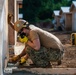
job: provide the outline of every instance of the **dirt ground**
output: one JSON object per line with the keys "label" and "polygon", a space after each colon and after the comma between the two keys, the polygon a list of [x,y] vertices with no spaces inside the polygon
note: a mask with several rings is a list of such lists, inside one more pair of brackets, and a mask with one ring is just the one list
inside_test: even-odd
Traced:
{"label": "dirt ground", "polygon": [[57,67],[70,68],[76,68],[76,46],[72,46],[71,41],[71,33],[73,32],[51,32],[58,37],[61,41],[64,46],[65,50],[64,56],[62,62],[63,63],[59,66],[55,66],[53,67]]}
{"label": "dirt ground", "polygon": [[[62,64],[61,65],[57,65],[56,62],[50,62],[52,63],[52,67],[57,68],[76,68],[76,46],[72,46],[71,43],[71,32],[50,32],[52,33],[58,37],[61,41],[64,46],[65,50],[64,56],[62,62]],[[11,53],[13,53],[13,48],[8,49],[10,50],[10,58],[12,56]]]}

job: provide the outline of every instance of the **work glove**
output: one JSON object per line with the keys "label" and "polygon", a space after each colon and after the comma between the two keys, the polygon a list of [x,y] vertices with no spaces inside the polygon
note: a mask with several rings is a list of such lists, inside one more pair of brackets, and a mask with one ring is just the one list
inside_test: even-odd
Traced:
{"label": "work glove", "polygon": [[10,63],[16,63],[20,58],[20,56],[18,55],[16,55],[11,58],[9,60]]}
{"label": "work glove", "polygon": [[27,60],[26,59],[22,57],[19,62],[19,65],[24,65],[22,64],[26,63]]}
{"label": "work glove", "polygon": [[10,14],[9,12],[8,17],[8,23],[9,25],[12,21],[13,14]]}
{"label": "work glove", "polygon": [[25,35],[24,38],[23,37],[22,39],[20,35],[19,38],[20,42],[25,43],[29,42],[28,41],[28,39]]}

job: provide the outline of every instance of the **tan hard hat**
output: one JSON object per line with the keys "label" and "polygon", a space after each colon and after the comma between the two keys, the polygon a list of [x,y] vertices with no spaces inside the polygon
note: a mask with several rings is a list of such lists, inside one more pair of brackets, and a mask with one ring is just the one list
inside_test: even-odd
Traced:
{"label": "tan hard hat", "polygon": [[[14,25],[14,28],[18,33],[19,31],[22,27],[26,27],[26,23],[27,24],[29,23],[25,20],[20,20],[16,21]],[[24,26],[24,24],[25,24],[25,25]]]}

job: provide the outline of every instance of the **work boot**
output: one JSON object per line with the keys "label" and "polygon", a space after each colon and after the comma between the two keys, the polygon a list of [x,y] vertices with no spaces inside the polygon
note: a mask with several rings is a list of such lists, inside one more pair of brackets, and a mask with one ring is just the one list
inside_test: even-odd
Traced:
{"label": "work boot", "polygon": [[16,55],[11,58],[9,60],[10,63],[16,63],[20,58],[20,56],[18,55]]}
{"label": "work boot", "polygon": [[26,65],[26,60],[23,56],[15,65],[15,66],[20,68]]}
{"label": "work boot", "polygon": [[61,63],[61,60],[58,60],[57,64],[58,62],[58,65],[61,65],[62,61]]}

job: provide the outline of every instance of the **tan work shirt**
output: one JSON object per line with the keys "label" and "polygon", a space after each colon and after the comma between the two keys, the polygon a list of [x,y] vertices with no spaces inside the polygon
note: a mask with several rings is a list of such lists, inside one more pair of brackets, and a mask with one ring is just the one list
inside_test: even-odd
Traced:
{"label": "tan work shirt", "polygon": [[31,25],[29,26],[31,30],[30,33],[30,39],[33,40],[39,38],[40,40],[41,45],[47,48],[51,48],[63,50],[63,46],[60,40],[54,35],[48,32],[37,27],[33,25]]}

